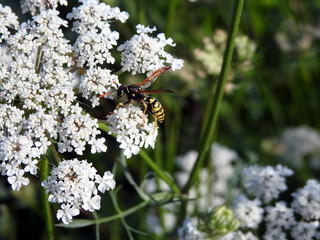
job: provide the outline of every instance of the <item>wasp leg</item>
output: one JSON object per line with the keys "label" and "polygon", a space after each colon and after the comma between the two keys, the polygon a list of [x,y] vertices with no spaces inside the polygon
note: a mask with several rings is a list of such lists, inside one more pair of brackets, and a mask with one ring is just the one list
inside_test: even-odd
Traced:
{"label": "wasp leg", "polygon": [[[127,105],[131,102],[129,101],[128,101],[124,103],[120,103],[116,106],[115,110],[116,110],[125,105]],[[114,114],[114,112],[111,112],[110,115]]]}
{"label": "wasp leg", "polygon": [[143,104],[144,108],[143,115],[144,113],[143,118],[143,124],[145,124],[146,120],[145,121],[146,112],[148,107],[145,101],[143,100],[139,101],[140,104]]}
{"label": "wasp leg", "polygon": [[157,121],[158,123],[157,117],[154,115],[153,114],[154,119],[155,119],[153,132],[152,133],[154,136],[155,131],[158,126]]}
{"label": "wasp leg", "polygon": [[122,106],[124,105],[124,103],[120,103],[116,106],[115,110],[116,110]]}
{"label": "wasp leg", "polygon": [[130,100],[124,103],[120,103],[116,106],[115,110],[116,110],[121,107],[124,106],[128,105],[128,103],[129,105],[131,101]]}

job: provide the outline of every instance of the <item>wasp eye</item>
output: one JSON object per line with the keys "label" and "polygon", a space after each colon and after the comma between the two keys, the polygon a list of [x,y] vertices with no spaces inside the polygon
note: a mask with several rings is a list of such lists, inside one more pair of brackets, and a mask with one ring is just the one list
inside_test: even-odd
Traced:
{"label": "wasp eye", "polygon": [[121,98],[124,94],[125,89],[123,85],[120,85],[120,86],[117,91],[117,98]]}

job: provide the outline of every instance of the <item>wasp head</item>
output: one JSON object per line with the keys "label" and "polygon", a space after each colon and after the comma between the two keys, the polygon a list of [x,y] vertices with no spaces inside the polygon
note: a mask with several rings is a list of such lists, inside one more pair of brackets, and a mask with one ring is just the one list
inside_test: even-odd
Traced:
{"label": "wasp head", "polygon": [[125,93],[125,86],[124,85],[120,85],[118,89],[117,90],[117,97],[118,99],[122,97],[123,97],[123,96]]}

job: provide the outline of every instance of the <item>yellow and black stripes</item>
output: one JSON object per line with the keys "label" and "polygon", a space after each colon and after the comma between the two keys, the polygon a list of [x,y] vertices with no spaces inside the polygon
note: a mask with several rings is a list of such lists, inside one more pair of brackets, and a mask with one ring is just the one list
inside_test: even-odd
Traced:
{"label": "yellow and black stripes", "polygon": [[164,115],[164,110],[161,104],[157,99],[153,97],[148,96],[144,98],[144,100],[147,104],[148,109],[155,118],[156,119],[161,123],[163,122],[165,114]]}

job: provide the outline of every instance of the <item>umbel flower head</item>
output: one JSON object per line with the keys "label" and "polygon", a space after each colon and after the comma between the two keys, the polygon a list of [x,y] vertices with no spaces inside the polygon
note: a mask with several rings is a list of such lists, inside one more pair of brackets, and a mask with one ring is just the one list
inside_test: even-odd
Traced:
{"label": "umbel flower head", "polygon": [[280,193],[287,190],[286,180],[285,177],[293,175],[293,171],[286,167],[279,165],[275,167],[267,166],[268,167],[250,166],[245,168],[242,173],[243,176],[244,186],[248,194],[252,194],[256,197],[261,199],[266,203],[274,199],[277,199]]}
{"label": "umbel flower head", "polygon": [[79,215],[81,208],[87,211],[99,210],[101,198],[98,194],[98,190],[103,193],[115,188],[115,181],[112,173],[108,171],[104,173],[103,177],[97,174],[97,170],[89,163],[85,160],[71,159],[73,160],[63,160],[58,166],[53,168],[50,173],[48,179],[42,182],[42,186],[49,192],[49,202],[53,202],[61,204],[61,209],[58,210],[57,214],[57,218],[62,220],[66,224],[70,223],[73,217]]}
{"label": "umbel flower head", "polygon": [[109,134],[116,134],[116,139],[120,144],[120,148],[124,149],[124,155],[129,159],[133,154],[135,155],[139,153],[141,146],[146,148],[150,145],[153,149],[155,143],[156,137],[158,133],[158,127],[155,127],[155,123],[148,123],[148,118],[139,107],[130,104],[119,108],[114,111],[113,114],[107,116],[107,121],[109,125]]}
{"label": "umbel flower head", "polygon": [[150,74],[161,67],[163,67],[166,63],[171,65],[173,71],[180,69],[183,65],[183,60],[175,58],[168,53],[163,50],[166,45],[175,46],[175,44],[171,38],[166,39],[163,33],[158,34],[156,38],[150,36],[148,35],[156,31],[156,27],[150,28],[139,24],[136,26],[137,32],[132,38],[119,46],[118,49],[121,53],[121,59],[122,71],[128,71],[133,74],[142,73],[146,73]]}
{"label": "umbel flower head", "polygon": [[[92,154],[106,151],[107,147],[98,127],[97,120],[88,115],[78,102],[76,94],[80,93],[86,99],[90,101],[93,107],[99,105],[98,96],[103,93],[115,91],[119,85],[118,76],[113,73],[113,68],[107,69],[116,61],[111,51],[116,51],[120,34],[113,29],[113,22],[118,21],[124,23],[128,18],[128,13],[95,0],[79,0],[79,4],[67,16],[68,21],[62,18],[57,5],[67,5],[67,0],[21,0],[23,13],[28,12],[32,15],[32,19],[19,24],[18,18],[9,7],[3,7],[0,3],[0,42],[2,46],[0,50],[0,173],[6,176],[14,191],[29,183],[26,173],[36,175],[38,171],[38,162],[52,144],[56,143],[59,153],[73,152],[81,156],[88,147]],[[141,147],[154,146],[157,130],[152,123],[148,123],[147,119],[141,110],[136,107],[131,106],[121,108],[108,118],[111,133],[116,135],[127,157],[137,153]],[[160,34],[149,43],[157,43],[157,49],[149,48],[149,54],[145,51],[139,58],[140,64],[147,64],[151,55],[161,60],[152,66],[157,68],[159,64],[170,63],[177,69],[182,66],[182,60],[175,59],[163,50],[165,45],[174,46],[172,39],[166,39],[163,34]],[[67,28],[69,23],[76,34],[75,42],[71,44],[64,34],[61,28]],[[139,25],[138,32],[141,41],[148,39],[148,33],[154,32]],[[62,207],[66,211],[77,212],[71,204],[65,203]],[[122,59],[127,58],[122,50]],[[144,44],[136,42],[139,46]]]}

